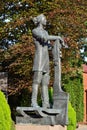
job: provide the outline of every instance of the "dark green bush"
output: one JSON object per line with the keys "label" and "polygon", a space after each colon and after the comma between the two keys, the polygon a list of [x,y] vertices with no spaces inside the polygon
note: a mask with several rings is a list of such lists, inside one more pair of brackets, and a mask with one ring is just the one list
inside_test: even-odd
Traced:
{"label": "dark green bush", "polygon": [[76,112],[76,116],[77,122],[79,122],[83,121],[84,109],[83,97],[84,93],[83,95],[84,89],[83,91],[82,77],[78,76],[80,77],[69,77],[67,76],[64,81],[64,90],[69,93],[69,99],[72,105],[72,106]]}
{"label": "dark green bush", "polygon": [[0,91],[0,130],[14,130],[13,127],[11,116],[11,114],[10,109],[4,94]]}

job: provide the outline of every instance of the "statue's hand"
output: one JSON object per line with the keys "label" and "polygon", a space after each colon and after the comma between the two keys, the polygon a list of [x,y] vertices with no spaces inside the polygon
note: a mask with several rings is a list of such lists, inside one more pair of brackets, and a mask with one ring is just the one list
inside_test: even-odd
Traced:
{"label": "statue's hand", "polygon": [[67,43],[66,38],[64,38],[64,37],[60,39],[60,44],[61,42],[62,47],[67,48],[68,48],[68,47]]}
{"label": "statue's hand", "polygon": [[67,44],[66,45],[65,43],[64,48],[69,48]]}
{"label": "statue's hand", "polygon": [[69,38],[65,37],[63,38],[64,40],[65,48],[69,48],[70,47],[66,44],[69,42]]}

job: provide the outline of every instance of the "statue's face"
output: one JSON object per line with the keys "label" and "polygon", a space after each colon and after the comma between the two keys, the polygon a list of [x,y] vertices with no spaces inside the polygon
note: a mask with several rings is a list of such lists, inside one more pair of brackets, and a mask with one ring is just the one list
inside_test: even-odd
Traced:
{"label": "statue's face", "polygon": [[45,16],[43,16],[41,20],[41,22],[43,25],[47,25],[46,24],[47,21]]}

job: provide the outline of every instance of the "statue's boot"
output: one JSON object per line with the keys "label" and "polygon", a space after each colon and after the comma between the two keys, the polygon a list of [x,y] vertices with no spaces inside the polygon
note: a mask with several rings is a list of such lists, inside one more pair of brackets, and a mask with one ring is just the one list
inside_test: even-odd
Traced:
{"label": "statue's boot", "polygon": [[32,92],[31,105],[33,107],[39,107],[37,101],[38,89],[38,84],[33,84],[32,87]]}
{"label": "statue's boot", "polygon": [[49,108],[50,107],[49,100],[48,86],[49,82],[49,75],[48,74],[44,74],[42,80],[42,107],[45,108]]}

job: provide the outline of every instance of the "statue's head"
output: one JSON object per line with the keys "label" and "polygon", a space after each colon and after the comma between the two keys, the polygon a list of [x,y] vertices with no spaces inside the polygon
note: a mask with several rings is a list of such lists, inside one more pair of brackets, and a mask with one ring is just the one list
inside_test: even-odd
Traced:
{"label": "statue's head", "polygon": [[46,25],[46,18],[44,14],[42,14],[38,15],[38,16],[33,18],[33,21],[35,25],[37,25],[41,23],[42,25]]}

